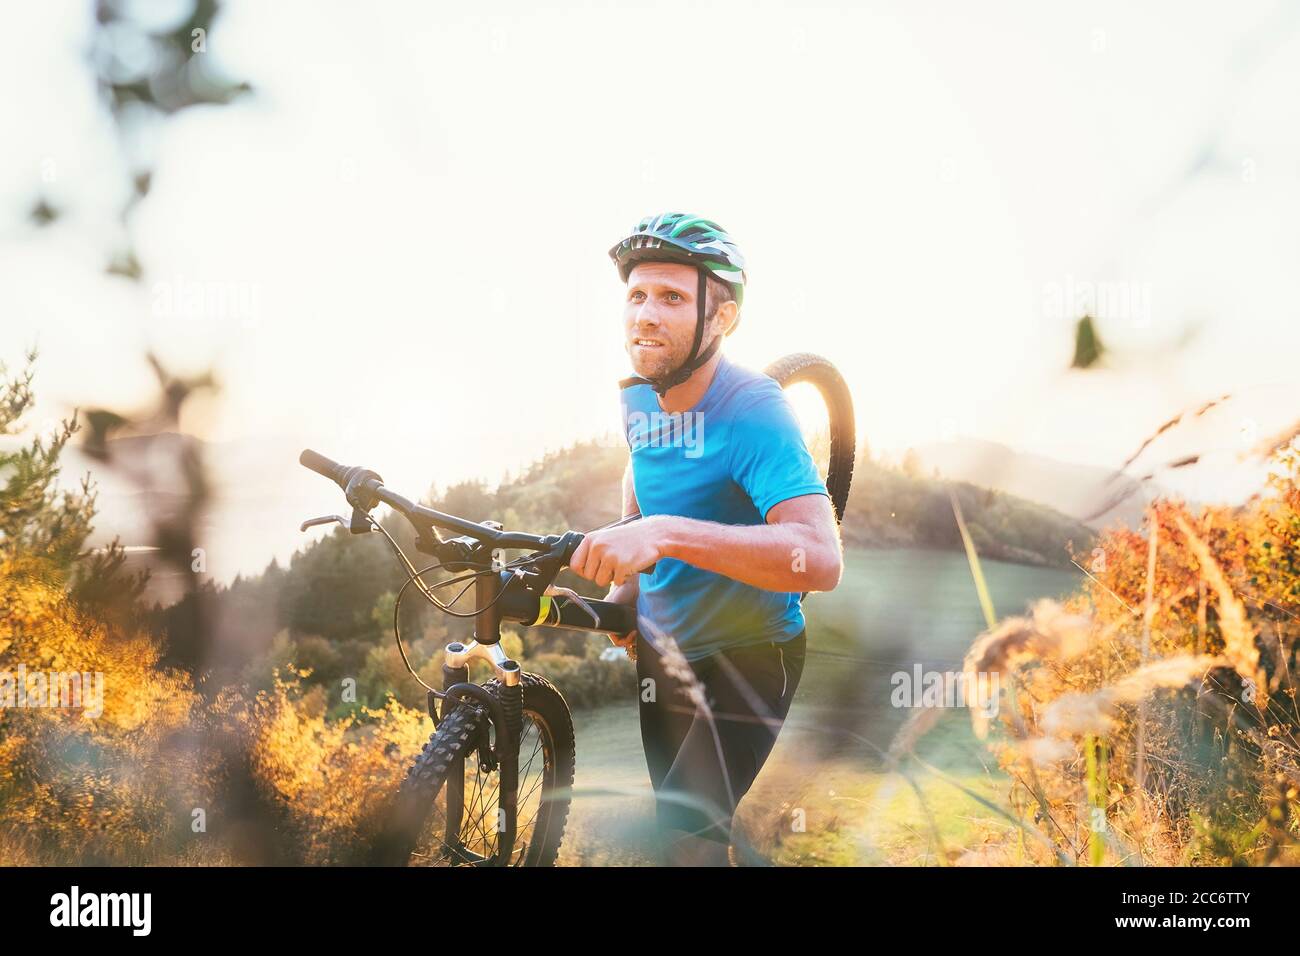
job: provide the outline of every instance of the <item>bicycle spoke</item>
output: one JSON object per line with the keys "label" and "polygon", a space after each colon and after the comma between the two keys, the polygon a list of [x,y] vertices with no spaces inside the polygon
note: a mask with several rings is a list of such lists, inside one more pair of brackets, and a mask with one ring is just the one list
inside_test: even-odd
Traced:
{"label": "bicycle spoke", "polygon": [[537,756],[543,750],[540,730],[537,736],[537,743],[532,753],[529,757],[527,765],[520,769],[520,778],[522,779],[532,767],[533,762]]}
{"label": "bicycle spoke", "polygon": [[482,826],[483,819],[491,807],[491,803],[486,797],[484,788],[481,784],[485,774],[476,772],[475,783],[475,803],[473,809],[478,812],[472,814],[469,824],[461,833],[473,828],[478,839],[476,852],[485,857],[491,855],[487,852],[489,843],[489,839]]}
{"label": "bicycle spoke", "polygon": [[521,795],[518,801],[518,806],[524,806],[527,800],[544,785],[545,779],[543,776],[539,776],[536,783],[525,793]]}
{"label": "bicycle spoke", "polygon": [[[543,795],[537,800],[531,816],[526,824],[520,826],[520,832],[523,832],[536,821],[546,797]],[[542,781],[540,778],[539,783],[529,790],[528,794],[520,800],[519,806],[522,808],[529,804],[526,802],[531,798],[532,794],[541,789]]]}
{"label": "bicycle spoke", "polygon": [[[478,787],[476,793],[477,798],[476,805],[478,811],[471,824],[477,827],[477,833],[481,840],[482,851],[480,855],[493,858],[496,854],[497,841],[495,836],[490,837],[483,824],[488,814],[492,813],[497,803],[496,796],[499,789],[499,770],[489,774],[481,774],[476,781],[481,784],[485,776],[493,778],[494,785],[490,795],[483,786]],[[493,813],[494,821],[493,832],[495,835],[495,814]]]}

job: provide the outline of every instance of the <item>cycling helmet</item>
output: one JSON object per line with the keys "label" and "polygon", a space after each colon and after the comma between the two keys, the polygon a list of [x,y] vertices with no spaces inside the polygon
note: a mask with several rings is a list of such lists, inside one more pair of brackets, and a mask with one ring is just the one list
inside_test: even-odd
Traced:
{"label": "cycling helmet", "polygon": [[701,354],[699,350],[705,325],[707,279],[711,274],[729,286],[738,305],[742,303],[746,279],[744,258],[734,240],[717,224],[701,217],[683,213],[666,213],[642,219],[630,234],[608,252],[625,283],[633,267],[640,262],[675,262],[695,267],[699,277],[697,300],[697,322],[692,350],[683,364],[677,369],[654,381],[638,377],[623,380],[622,385],[649,383],[660,396],[671,388],[684,382],[716,352],[722,340],[718,338]]}

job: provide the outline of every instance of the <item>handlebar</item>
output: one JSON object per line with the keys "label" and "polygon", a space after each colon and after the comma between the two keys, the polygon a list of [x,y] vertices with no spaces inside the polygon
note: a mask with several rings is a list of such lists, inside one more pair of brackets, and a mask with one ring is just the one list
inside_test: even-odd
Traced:
{"label": "handlebar", "polygon": [[[604,633],[627,635],[638,627],[636,607],[587,597],[584,607],[564,597],[539,596],[530,594],[517,584],[516,580],[506,582],[499,606],[503,618],[528,626],[550,626]],[[510,577],[510,572],[502,572],[503,578]]]}
{"label": "handlebar", "polygon": [[306,449],[300,455],[300,464],[340,485],[341,488],[345,488],[345,483],[342,479],[342,475],[345,470],[341,465],[322,455],[310,449]]}
{"label": "handlebar", "polygon": [[[538,551],[527,573],[503,572],[502,616],[528,624],[542,624],[627,634],[636,627],[635,609],[623,604],[586,599],[598,619],[594,625],[584,610],[559,597],[554,599],[543,594],[567,564],[585,536],[577,531],[542,536],[503,530],[419,505],[385,487],[381,475],[359,466],[345,466],[308,448],[300,454],[300,464],[339,485],[354,510],[352,531],[369,530],[365,515],[378,503],[384,503],[407,519],[417,531],[416,549],[437,557],[453,571],[457,561],[468,562],[470,548],[463,539],[442,540],[434,529],[450,530],[492,548]],[[644,573],[654,572],[653,564]]]}
{"label": "handlebar", "polygon": [[[354,507],[367,512],[378,503],[384,503],[400,513],[415,525],[418,531],[432,532],[435,527],[465,535],[496,548],[534,550],[552,549],[565,536],[555,535],[540,536],[519,532],[508,532],[419,505],[385,487],[381,475],[359,466],[344,466],[308,448],[300,454],[300,464],[336,483]],[[567,554],[563,555],[565,564],[583,538],[579,532],[569,532],[568,536],[577,536]],[[434,541],[425,543],[437,545],[443,542],[433,534]]]}

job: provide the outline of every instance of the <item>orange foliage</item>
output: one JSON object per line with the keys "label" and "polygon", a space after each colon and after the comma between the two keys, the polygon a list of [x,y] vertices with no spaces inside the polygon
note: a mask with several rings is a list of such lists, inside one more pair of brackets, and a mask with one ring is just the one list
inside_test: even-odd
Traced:
{"label": "orange foliage", "polygon": [[[1036,824],[1052,851],[1046,858],[1082,860],[1091,845],[1113,863],[1266,862],[1295,857],[1296,825],[1292,809],[1300,783],[1300,715],[1297,711],[1295,672],[1300,641],[1300,486],[1296,485],[1300,455],[1291,447],[1279,453],[1268,490],[1238,507],[1214,506],[1193,511],[1177,500],[1152,503],[1145,533],[1121,527],[1104,532],[1095,551],[1075,557],[1091,573],[1085,588],[1060,606],[1043,601],[1030,617],[1007,620],[977,642],[967,660],[968,670],[998,670],[1010,679],[991,746],[1015,781],[1012,801]],[[1089,747],[1102,763],[1087,761]]]}

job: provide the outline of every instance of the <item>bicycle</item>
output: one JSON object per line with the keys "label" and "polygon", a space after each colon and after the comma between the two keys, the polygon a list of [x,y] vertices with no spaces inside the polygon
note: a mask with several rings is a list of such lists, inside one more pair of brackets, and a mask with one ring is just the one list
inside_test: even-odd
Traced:
{"label": "bicycle", "polygon": [[[546,678],[525,672],[500,646],[502,622],[626,635],[638,626],[634,607],[586,597],[554,583],[585,535],[575,531],[543,536],[505,530],[494,521],[476,522],[419,505],[384,486],[382,477],[367,468],[343,466],[311,450],[304,450],[299,463],[338,484],[352,508],[351,516],[329,515],[304,521],[301,529],[336,522],[354,534],[382,532],[408,576],[395,597],[393,629],[400,655],[409,672],[424,688],[434,732],[409,769],[373,850],[372,861],[384,865],[551,866],[556,862],[569,813],[575,765],[575,741],[571,713],[561,693]],[[784,386],[807,380],[819,388],[830,411],[830,464],[826,483],[838,519],[842,519],[854,463],[854,424],[847,386],[829,361],[803,352],[775,362],[765,371]],[[400,600],[411,586],[445,614],[474,619],[474,637],[469,643],[451,642],[444,650],[441,690],[424,683],[407,657],[400,634]],[[369,513],[382,502],[414,527],[416,549],[436,562],[418,570],[388,531]],[[496,675],[481,685],[469,682],[469,663],[484,660]],[[447,605],[432,590],[463,582],[465,588]],[[470,587],[474,587],[475,611],[457,612],[453,607]],[[438,569],[455,576],[430,586],[422,578]],[[522,558],[504,561],[507,550],[528,551]],[[611,527],[641,518],[634,513],[602,527]],[[437,529],[457,536],[441,539]]]}

